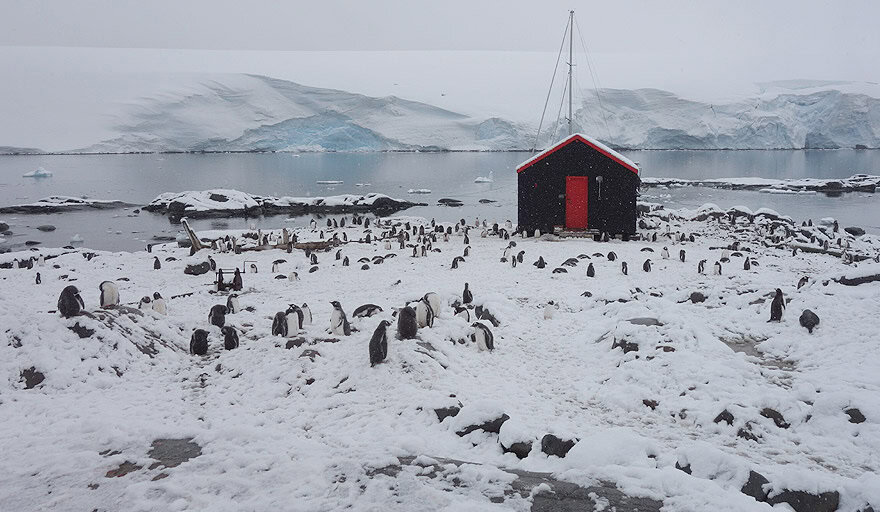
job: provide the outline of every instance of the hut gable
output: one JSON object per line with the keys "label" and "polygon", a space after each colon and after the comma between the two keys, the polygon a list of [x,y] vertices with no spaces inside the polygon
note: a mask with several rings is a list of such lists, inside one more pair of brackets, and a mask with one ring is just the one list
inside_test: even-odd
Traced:
{"label": "hut gable", "polygon": [[551,147],[535,155],[531,158],[520,164],[517,168],[517,173],[521,172],[559,150],[576,141],[581,142],[620,164],[629,170],[638,174],[638,167],[634,162],[595,139],[580,133],[575,133]]}

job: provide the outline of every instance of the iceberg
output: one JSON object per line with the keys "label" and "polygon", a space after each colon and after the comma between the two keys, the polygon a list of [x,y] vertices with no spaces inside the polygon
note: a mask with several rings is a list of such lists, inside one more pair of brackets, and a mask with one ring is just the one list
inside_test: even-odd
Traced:
{"label": "iceberg", "polygon": [[23,174],[22,177],[37,178],[43,178],[52,177],[53,173],[49,171],[42,167],[39,168],[29,173]]}

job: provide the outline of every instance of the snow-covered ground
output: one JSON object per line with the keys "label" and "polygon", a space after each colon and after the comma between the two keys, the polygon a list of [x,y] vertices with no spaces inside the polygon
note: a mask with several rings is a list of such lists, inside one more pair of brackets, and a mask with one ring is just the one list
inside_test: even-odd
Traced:
{"label": "snow-covered ground", "polygon": [[[219,330],[207,322],[209,308],[226,302],[226,293],[213,292],[214,274],[184,275],[184,266],[206,261],[209,250],[195,254],[172,245],[154,246],[152,254],[53,249],[40,252],[51,258],[31,269],[2,269],[0,376],[0,510],[413,510],[528,510],[529,498],[496,502],[515,476],[498,468],[553,472],[558,478],[584,485],[608,480],[630,495],[662,500],[666,510],[770,510],[740,491],[752,470],[766,477],[770,500],[784,490],[839,493],[839,511],[880,505],[880,442],[879,281],[847,287],[834,279],[880,273],[872,260],[849,265],[830,255],[797,252],[773,240],[793,230],[846,241],[857,253],[874,257],[880,248],[877,237],[834,234],[829,224],[801,229],[770,211],[740,211],[735,224],[710,204],[698,211],[671,213],[658,208],[645,217],[644,234],[658,233],[658,242],[515,239],[507,262],[500,262],[508,241],[470,229],[470,253],[456,270],[449,265],[465,248],[461,232],[437,241],[426,257],[412,258],[412,248],[374,240],[389,227],[372,227],[373,242],[363,244],[363,228],[349,221],[343,229],[351,242],[318,254],[313,266],[301,250],[210,254],[224,270],[256,264],[259,272],[243,274],[242,311],[225,317],[239,332],[241,347],[225,352]],[[379,321],[428,292],[437,292],[443,305],[432,328],[419,329],[417,340],[396,340],[392,323],[387,361],[371,368],[367,344]],[[452,315],[467,282],[477,304],[496,317],[494,352],[480,352],[470,340],[471,323]],[[157,290],[168,302],[168,315],[98,307],[98,285],[108,279],[118,284],[122,303],[130,307]],[[292,304],[309,303],[315,322],[287,339],[271,335],[272,316]],[[157,439],[192,439],[201,453],[173,468],[151,447]],[[77,285],[90,315],[64,319],[52,311],[62,287]],[[333,299],[341,302],[355,330],[349,338],[328,334]],[[542,454],[539,441],[547,433],[578,441],[565,458]],[[206,358],[188,354],[190,335],[195,328],[209,329],[210,347]],[[417,467],[393,476],[374,472],[403,456],[422,456]],[[479,430],[460,437],[456,432],[503,414],[510,416],[497,435]],[[781,323],[768,323],[771,296],[778,287],[789,301]],[[797,321],[804,308],[816,312],[822,321],[811,335]],[[532,441],[532,450],[522,461],[500,445]],[[354,309],[369,302],[384,308],[372,318],[351,318]],[[46,378],[27,390],[22,373],[32,368]],[[472,462],[454,472],[428,456]],[[435,408],[460,407],[459,415],[439,421]],[[39,254],[30,251],[2,255],[2,263]],[[318,240],[319,232],[298,230],[300,241]],[[241,232],[200,232],[200,237],[239,236]],[[726,256],[721,275],[713,275],[713,263]],[[522,250],[523,262],[514,268],[508,260]],[[695,234],[695,241],[675,242],[681,234]],[[697,273],[697,262],[706,259],[706,273]],[[286,260],[272,273],[272,261]],[[547,268],[532,265],[541,256]]]}

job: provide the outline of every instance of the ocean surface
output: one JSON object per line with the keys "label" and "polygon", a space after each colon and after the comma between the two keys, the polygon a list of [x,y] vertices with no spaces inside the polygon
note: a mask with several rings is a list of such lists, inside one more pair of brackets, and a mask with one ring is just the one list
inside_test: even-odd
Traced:
{"label": "ocean surface", "polygon": [[[492,220],[516,219],[516,166],[531,156],[527,152],[494,153],[419,153],[199,154],[66,155],[0,156],[0,206],[27,203],[52,195],[112,199],[144,205],[163,192],[228,188],[262,195],[315,196],[377,192],[430,205],[401,212],[445,221],[478,216]],[[880,174],[880,150],[812,150],[808,151],[632,151],[623,153],[641,166],[643,176],[697,179],[737,177],[792,178],[845,178],[857,173]],[[155,236],[175,236],[180,228],[161,215],[122,209],[38,215],[0,215],[0,221],[8,223],[13,235],[1,235],[0,250],[20,250],[26,241],[36,241],[47,247],[66,246],[76,234],[86,247],[103,250],[126,251],[143,249]],[[688,187],[675,189],[643,189],[642,200],[662,203],[671,208],[695,208],[710,202],[725,208],[739,204],[751,208],[768,207],[797,219],[836,217],[843,226],[857,225],[880,235],[880,194],[853,193],[831,198],[821,194],[787,195]],[[210,219],[193,221],[194,229],[262,227],[274,228],[307,224],[310,217],[289,219],[285,216],[246,219]],[[21,175],[42,167],[54,175],[47,178],[26,178]],[[462,200],[465,206],[453,208],[436,205],[442,197]],[[492,183],[474,183],[475,177],[491,175]],[[42,233],[35,227],[50,224],[58,229]],[[408,189],[429,189],[431,194],[408,194]],[[328,180],[343,181],[338,186],[315,183]],[[479,199],[492,199],[495,203],[481,204]]]}

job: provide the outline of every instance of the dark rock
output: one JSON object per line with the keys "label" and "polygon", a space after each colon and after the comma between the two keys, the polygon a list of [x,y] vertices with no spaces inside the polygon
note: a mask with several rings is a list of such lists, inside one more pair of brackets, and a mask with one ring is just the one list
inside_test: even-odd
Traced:
{"label": "dark rock", "polygon": [[650,326],[663,326],[664,324],[655,318],[649,317],[636,317],[638,318],[633,318],[626,320],[630,323],[635,325]]}
{"label": "dark rock", "polygon": [[526,458],[530,452],[532,448],[532,442],[516,442],[507,447],[501,444],[502,450],[506,453],[513,453],[517,458],[522,459]]}
{"label": "dark rock", "polygon": [[767,499],[766,502],[771,505],[786,503],[797,512],[833,512],[837,510],[839,503],[840,497],[837,491],[824,492],[817,495],[802,491],[784,490],[776,495]]}
{"label": "dark rock", "polygon": [[20,380],[24,381],[25,385],[25,389],[31,389],[37,386],[42,383],[45,379],[45,375],[34,367],[29,368],[25,369],[20,372]]}
{"label": "dark rock", "polygon": [[647,407],[648,407],[654,411],[659,404],[658,401],[654,400],[647,399],[643,399],[642,403]]}
{"label": "dark rock", "polygon": [[728,425],[732,425],[734,420],[734,416],[729,411],[725,409],[712,421],[715,423],[719,423],[722,421],[726,422]]}
{"label": "dark rock", "polygon": [[27,246],[33,246],[38,245],[42,242],[37,241],[29,240],[25,242],[26,247]]}
{"label": "dark rock", "polygon": [[846,227],[845,226],[844,231],[854,236],[861,236],[865,234],[865,230],[859,227],[852,226],[850,227]]}
{"label": "dark rock", "polygon": [[619,340],[615,339],[612,345],[612,349],[619,347],[623,349],[624,354],[631,352],[637,351],[639,350],[639,346],[637,342],[629,342],[623,339]]}
{"label": "dark rock", "polygon": [[74,326],[70,327],[69,329],[78,335],[81,339],[90,337],[96,332],[93,330],[81,325],[78,321]]}
{"label": "dark rock", "polygon": [[541,448],[542,452],[548,455],[554,455],[563,459],[571,449],[575,446],[576,442],[575,440],[563,440],[552,434],[546,434],[541,441]]}
{"label": "dark rock", "polygon": [[691,302],[695,304],[697,303],[701,303],[705,301],[707,297],[702,293],[700,292],[692,292],[689,297]]}
{"label": "dark rock", "polygon": [[198,275],[203,275],[211,270],[209,261],[197,264],[189,264],[184,268],[184,274],[197,276]]}
{"label": "dark rock", "polygon": [[754,471],[750,471],[748,479],[741,489],[741,492],[752,497],[758,501],[762,502],[766,501],[768,492],[764,489],[764,485],[769,484],[769,481],[762,475]]}
{"label": "dark rock", "polygon": [[0,232],[5,232],[9,230],[9,225],[3,222],[0,222]]}
{"label": "dark rock", "polygon": [[308,343],[305,337],[299,337],[292,339],[288,340],[285,347],[287,349],[297,348],[303,345]]}
{"label": "dark rock", "polygon": [[856,408],[850,408],[844,411],[849,417],[849,422],[856,424],[862,423],[866,421],[866,418],[860,410]]}
{"label": "dark rock", "polygon": [[873,282],[880,281],[880,273],[871,275],[852,278],[842,277],[837,281],[840,283],[847,286],[856,286]]}
{"label": "dark rock", "polygon": [[763,417],[773,420],[776,426],[780,428],[787,429],[790,427],[790,424],[786,422],[782,414],[775,410],[770,408],[763,408],[760,413]]}
{"label": "dark rock", "polygon": [[116,478],[124,476],[132,472],[140,470],[144,466],[137,465],[130,461],[125,461],[116,468],[109,470],[105,475],[106,478]]}
{"label": "dark rock", "polygon": [[56,230],[56,227],[52,225],[40,225],[42,226],[37,226],[36,229],[41,231],[44,232],[51,232]]}
{"label": "dark rock", "polygon": [[200,446],[194,442],[192,438],[184,438],[182,439],[157,439],[152,442],[148,456],[156,461],[149,469],[155,469],[158,467],[173,468],[193,458],[200,456],[202,453]]}
{"label": "dark rock", "polygon": [[438,421],[442,422],[445,418],[450,417],[455,417],[460,411],[460,406],[451,406],[447,407],[434,409],[434,411],[438,418]]}
{"label": "dark rock", "polygon": [[461,430],[456,432],[458,436],[462,437],[477,430],[482,430],[485,432],[498,434],[502,425],[510,418],[507,414],[503,414],[499,417],[479,425],[470,425]]}
{"label": "dark rock", "polygon": [[690,475],[692,472],[690,464],[687,464],[683,466],[681,466],[679,462],[676,462],[675,467],[675,468],[684,472]]}
{"label": "dark rock", "polygon": [[748,422],[737,431],[737,436],[744,439],[759,442],[760,436],[754,433],[751,428],[752,422]]}
{"label": "dark rock", "polygon": [[226,202],[228,201],[228,197],[224,195],[215,193],[210,193],[209,197],[212,201],[221,202]]}
{"label": "dark rock", "polygon": [[497,202],[497,201],[489,199],[480,199],[478,202],[482,204],[488,204]]}

